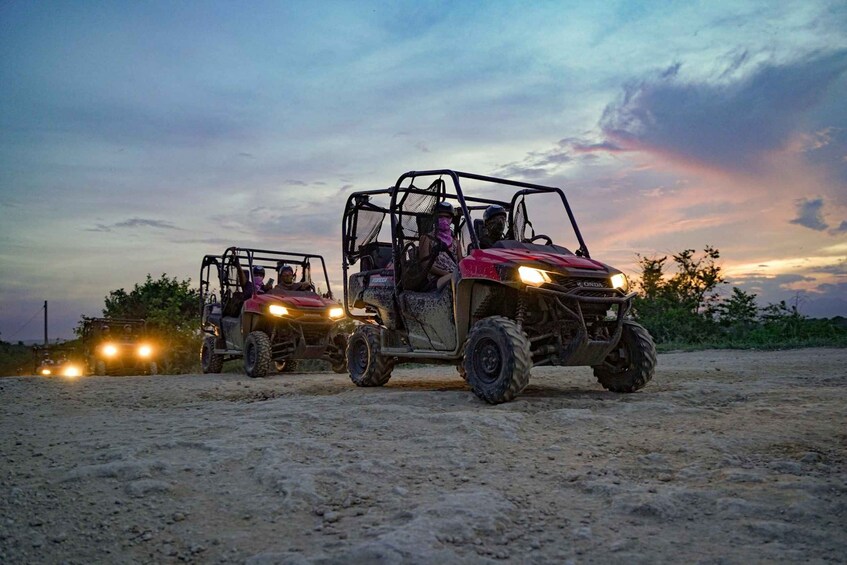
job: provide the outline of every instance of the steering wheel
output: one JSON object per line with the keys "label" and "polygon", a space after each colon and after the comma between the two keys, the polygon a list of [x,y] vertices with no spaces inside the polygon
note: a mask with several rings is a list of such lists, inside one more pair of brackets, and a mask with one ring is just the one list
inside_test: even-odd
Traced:
{"label": "steering wheel", "polygon": [[548,236],[543,234],[538,234],[531,237],[528,241],[529,243],[533,243],[537,240],[542,239],[546,240],[545,246],[546,245],[553,245],[552,239]]}

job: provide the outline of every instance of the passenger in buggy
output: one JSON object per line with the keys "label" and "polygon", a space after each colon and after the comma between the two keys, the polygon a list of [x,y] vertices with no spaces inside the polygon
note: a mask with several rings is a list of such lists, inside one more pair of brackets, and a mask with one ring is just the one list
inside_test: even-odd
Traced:
{"label": "passenger in buggy", "polygon": [[436,204],[434,211],[435,220],[433,229],[430,233],[421,234],[420,243],[419,262],[425,269],[428,265],[427,283],[423,290],[428,291],[442,288],[449,280],[449,276],[456,270],[461,257],[460,246],[451,229],[454,217],[454,208],[449,202],[443,201]]}
{"label": "passenger in buggy", "polygon": [[[252,267],[253,283],[256,293],[257,294],[262,294],[270,290],[271,285],[264,282],[265,271],[264,267],[257,265]],[[272,280],[269,282],[272,284]]]}

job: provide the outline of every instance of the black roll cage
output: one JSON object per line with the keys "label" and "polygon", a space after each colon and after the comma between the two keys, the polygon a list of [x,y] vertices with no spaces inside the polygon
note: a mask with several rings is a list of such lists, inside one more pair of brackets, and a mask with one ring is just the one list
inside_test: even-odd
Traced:
{"label": "black roll cage", "polygon": [[[401,279],[401,250],[398,244],[398,228],[401,224],[401,215],[396,211],[402,206],[409,194],[418,194],[431,196],[434,192],[415,187],[414,182],[416,178],[437,177],[449,176],[453,183],[454,193],[448,192],[444,182],[438,192],[442,198],[456,198],[466,222],[470,219],[469,210],[477,210],[492,204],[499,204],[508,210],[510,227],[514,225],[514,216],[518,199],[526,195],[551,193],[559,195],[579,244],[577,255],[590,259],[589,252],[564,192],[560,188],[513,180],[446,169],[435,169],[420,171],[409,171],[400,176],[394,186],[384,189],[355,192],[348,197],[342,220],[342,261],[344,296],[343,304],[346,312],[350,315],[347,304],[348,284],[348,268],[359,260],[360,256],[355,246],[357,231],[358,211],[365,210],[386,214],[390,217],[392,256],[395,273],[395,284]],[[517,187],[521,189],[514,193],[510,202],[482,197],[464,195],[460,179],[476,180],[493,184]],[[472,225],[467,227],[473,249],[480,249],[478,236]],[[377,205],[370,201],[371,196],[387,195],[390,203],[387,207]],[[403,183],[408,180],[410,186],[402,187]]]}
{"label": "black roll cage", "polygon": [[262,263],[269,264],[282,262],[296,264],[301,266],[301,279],[305,280],[306,270],[308,269],[311,280],[311,261],[314,259],[319,261],[324,274],[327,296],[331,299],[332,293],[325,262],[321,255],[292,252],[286,252],[254,248],[244,248],[233,246],[228,248],[220,255],[205,255],[201,263],[200,280],[200,302],[201,312],[206,302],[210,286],[210,273],[212,265],[216,267],[218,279],[222,295],[234,285],[224,271],[229,266],[234,266],[240,274],[246,266],[248,272],[252,273],[253,265]]}

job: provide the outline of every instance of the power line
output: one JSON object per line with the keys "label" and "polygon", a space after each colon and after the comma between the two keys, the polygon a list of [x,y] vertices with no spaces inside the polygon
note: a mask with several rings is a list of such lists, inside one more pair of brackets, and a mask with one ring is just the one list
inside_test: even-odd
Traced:
{"label": "power line", "polygon": [[14,339],[28,324],[32,322],[32,321],[45,307],[41,306],[30,319],[26,322],[17,330],[13,334],[9,339],[10,344]]}

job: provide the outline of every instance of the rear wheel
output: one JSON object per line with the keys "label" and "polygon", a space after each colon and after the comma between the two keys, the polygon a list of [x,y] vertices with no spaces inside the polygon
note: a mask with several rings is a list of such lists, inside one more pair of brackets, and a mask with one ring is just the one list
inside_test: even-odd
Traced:
{"label": "rear wheel", "polygon": [[465,343],[463,364],[460,372],[466,379],[473,392],[481,399],[492,404],[510,401],[527,386],[532,365],[530,343],[526,335],[513,321],[501,316],[492,316],[478,321],[472,328]]}
{"label": "rear wheel", "polygon": [[214,354],[216,339],[214,336],[208,336],[204,338],[201,350],[201,369],[203,373],[220,373],[222,369],[224,361],[223,355]]}
{"label": "rear wheel", "polygon": [[603,387],[613,392],[630,393],[641,389],[651,380],[654,373],[656,362],[656,352],[654,343],[648,331],[640,325],[635,322],[624,320],[621,337],[615,349],[609,354],[601,365],[593,366],[594,374]]}
{"label": "rear wheel", "polygon": [[244,346],[244,365],[246,374],[252,378],[261,378],[267,376],[270,371],[271,363],[271,343],[267,334],[262,331],[253,331],[247,336]]}
{"label": "rear wheel", "polygon": [[381,354],[380,337],[380,331],[376,326],[368,325],[359,325],[348,341],[346,359],[351,381],[358,386],[366,387],[381,386],[388,382],[395,362],[394,358],[390,358]]}

